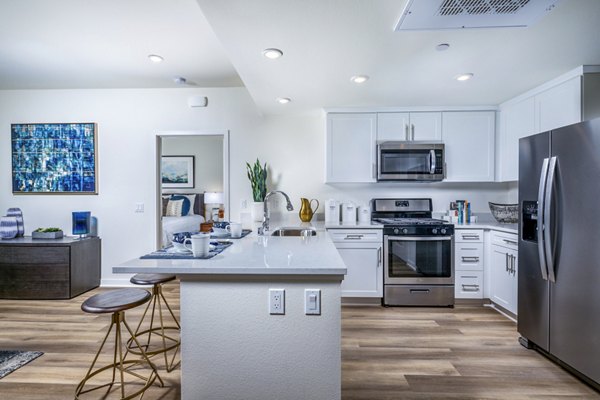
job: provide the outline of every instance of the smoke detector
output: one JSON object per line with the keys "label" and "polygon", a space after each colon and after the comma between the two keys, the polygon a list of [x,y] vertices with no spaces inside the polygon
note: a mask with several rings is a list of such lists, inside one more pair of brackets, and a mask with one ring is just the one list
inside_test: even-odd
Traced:
{"label": "smoke detector", "polygon": [[417,0],[409,0],[394,31],[409,30],[431,30],[475,28],[526,27],[532,25],[553,9],[560,0]]}

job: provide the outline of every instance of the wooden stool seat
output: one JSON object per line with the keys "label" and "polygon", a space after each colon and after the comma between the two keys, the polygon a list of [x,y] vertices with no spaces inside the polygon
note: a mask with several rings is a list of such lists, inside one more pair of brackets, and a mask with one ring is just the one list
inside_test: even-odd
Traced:
{"label": "wooden stool seat", "polygon": [[149,285],[160,284],[168,282],[176,279],[176,275],[164,274],[141,274],[141,273],[133,276],[130,280],[131,283],[139,285]]}
{"label": "wooden stool seat", "polygon": [[81,308],[84,312],[91,313],[113,313],[133,308],[145,303],[151,298],[151,294],[147,290],[134,288],[128,288],[126,289],[119,289],[97,294],[85,300],[81,306]]}

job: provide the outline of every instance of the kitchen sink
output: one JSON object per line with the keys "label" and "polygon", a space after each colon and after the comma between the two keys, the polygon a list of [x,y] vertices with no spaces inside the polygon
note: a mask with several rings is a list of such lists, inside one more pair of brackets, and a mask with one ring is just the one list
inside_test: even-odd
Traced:
{"label": "kitchen sink", "polygon": [[284,227],[274,230],[271,234],[271,236],[317,236],[317,232],[314,228],[299,227]]}

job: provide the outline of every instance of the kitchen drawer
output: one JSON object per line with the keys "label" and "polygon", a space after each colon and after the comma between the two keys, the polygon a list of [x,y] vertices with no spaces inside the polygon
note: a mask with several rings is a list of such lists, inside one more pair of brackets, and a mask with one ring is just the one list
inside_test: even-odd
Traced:
{"label": "kitchen drawer", "polygon": [[483,271],[457,271],[455,281],[455,298],[472,299],[479,299],[483,298]]}
{"label": "kitchen drawer", "polygon": [[508,248],[512,250],[518,251],[518,235],[509,233],[503,232],[492,231],[491,238],[492,244]]}
{"label": "kitchen drawer", "polygon": [[483,229],[455,229],[455,242],[483,242]]}
{"label": "kitchen drawer", "polygon": [[328,229],[329,234],[333,242],[345,242],[343,243],[351,242],[375,242],[382,243],[383,239],[382,230],[380,229]]}
{"label": "kitchen drawer", "polygon": [[483,243],[472,243],[460,242],[455,244],[455,270],[483,270]]}

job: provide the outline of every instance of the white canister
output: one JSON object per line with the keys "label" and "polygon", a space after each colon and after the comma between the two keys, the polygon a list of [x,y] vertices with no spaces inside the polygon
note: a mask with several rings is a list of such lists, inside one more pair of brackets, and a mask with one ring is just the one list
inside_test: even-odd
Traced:
{"label": "white canister", "polygon": [[339,223],[340,219],[340,205],[339,201],[332,199],[328,199],[325,203],[325,223]]}
{"label": "white canister", "polygon": [[369,207],[364,205],[358,207],[358,221],[362,223],[365,223],[370,222],[371,218],[371,212]]}
{"label": "white canister", "polygon": [[353,202],[347,202],[342,204],[342,222],[345,223],[356,223],[357,219],[356,206]]}

